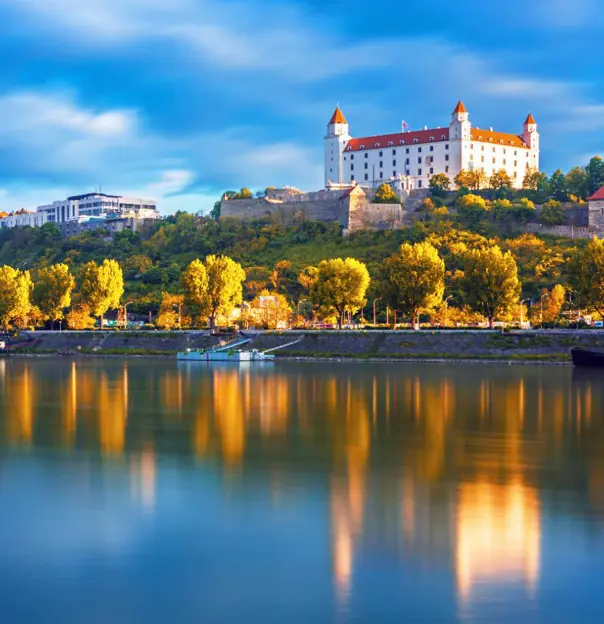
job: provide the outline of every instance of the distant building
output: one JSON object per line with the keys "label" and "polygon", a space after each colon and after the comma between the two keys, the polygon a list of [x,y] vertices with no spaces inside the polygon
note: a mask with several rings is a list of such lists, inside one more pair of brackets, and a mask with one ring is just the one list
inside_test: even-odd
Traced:
{"label": "distant building", "polygon": [[325,160],[324,164],[326,189],[333,185],[358,183],[366,187],[375,187],[381,183],[396,181],[396,186],[401,192],[427,188],[431,177],[440,173],[447,175],[452,182],[460,170],[472,170],[483,169],[488,177],[496,171],[504,169],[512,179],[514,187],[521,188],[527,168],[539,169],[539,135],[534,117],[530,114],[526,117],[521,134],[509,134],[487,129],[474,128],[469,120],[469,113],[460,100],[452,113],[452,119],[448,126],[416,131],[404,131],[391,134],[354,138],[350,135],[348,122],[338,106],[329,121],[324,142]]}
{"label": "distant building", "polygon": [[55,223],[65,236],[73,235],[89,230],[103,227],[112,232],[128,229],[136,230],[143,224],[157,220],[159,215],[155,201],[146,199],[126,197],[101,193],[88,193],[88,194],[73,196],[44,205],[38,206],[36,213],[16,213],[0,220],[0,227],[8,228],[29,226],[38,227],[48,223]]}

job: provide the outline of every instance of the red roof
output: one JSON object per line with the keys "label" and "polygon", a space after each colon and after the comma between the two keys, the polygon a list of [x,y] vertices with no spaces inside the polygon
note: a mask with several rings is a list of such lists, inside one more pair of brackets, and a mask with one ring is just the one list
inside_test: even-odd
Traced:
{"label": "red roof", "polygon": [[591,196],[588,201],[604,201],[604,185],[603,187],[599,189],[596,193]]}
{"label": "red roof", "polygon": [[328,125],[339,124],[346,124],[348,123],[344,115],[338,105],[335,110],[330,120]]}
{"label": "red roof", "polygon": [[529,113],[525,121],[525,125],[534,124],[536,124],[536,122],[532,114],[533,113]]}
{"label": "red roof", "polygon": [[476,128],[471,128],[471,140],[495,144],[500,144],[506,146],[511,146],[524,148],[528,147],[521,136]]}
{"label": "red roof", "polygon": [[466,113],[468,112],[461,100],[459,100],[453,112],[453,114],[460,113]]}
{"label": "red roof", "polygon": [[415,144],[422,144],[436,142],[449,141],[449,128],[438,128],[418,131],[395,133],[397,134],[380,135],[361,138],[354,138],[349,141],[345,151],[357,151],[361,150],[402,146],[411,146]]}

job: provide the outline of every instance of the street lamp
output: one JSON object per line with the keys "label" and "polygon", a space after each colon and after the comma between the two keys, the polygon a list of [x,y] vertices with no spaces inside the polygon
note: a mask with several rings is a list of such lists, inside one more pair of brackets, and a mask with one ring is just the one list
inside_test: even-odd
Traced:
{"label": "street lamp", "polygon": [[381,300],[381,297],[377,297],[377,298],[373,300],[373,324],[375,327],[376,323],[376,302],[379,300]]}
{"label": "street lamp", "polygon": [[127,306],[131,304],[133,302],[129,301],[123,305],[124,315],[124,328],[126,329],[128,325],[128,319]]}
{"label": "street lamp", "polygon": [[530,299],[524,299],[526,300],[521,300],[520,305],[520,327],[522,330],[523,324],[523,303],[528,302],[530,302]]}

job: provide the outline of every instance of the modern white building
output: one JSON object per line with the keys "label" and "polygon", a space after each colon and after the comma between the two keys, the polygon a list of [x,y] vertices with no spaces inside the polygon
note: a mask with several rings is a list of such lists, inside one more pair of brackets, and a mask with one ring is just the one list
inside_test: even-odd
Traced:
{"label": "modern white building", "polygon": [[99,192],[69,197],[65,200],[58,200],[46,205],[38,206],[35,213],[17,213],[0,220],[0,227],[32,227],[41,226],[47,223],[54,223],[59,226],[69,223],[85,222],[92,219],[125,217],[135,220],[151,220],[159,218],[156,203],[152,200],[103,194]]}
{"label": "modern white building", "polygon": [[536,122],[531,113],[526,117],[521,134],[511,134],[473,127],[469,119],[469,113],[460,100],[452,113],[451,122],[446,126],[416,131],[405,131],[392,134],[355,138],[350,135],[349,124],[338,106],[329,122],[325,139],[325,182],[326,188],[336,185],[348,185],[355,182],[365,186],[376,186],[385,181],[389,182],[396,181],[400,188],[408,190],[428,187],[430,177],[439,173],[445,173],[452,182],[459,171],[483,169],[487,177],[504,168],[513,181],[514,187],[521,188],[524,176],[528,168],[539,169],[539,135]]}

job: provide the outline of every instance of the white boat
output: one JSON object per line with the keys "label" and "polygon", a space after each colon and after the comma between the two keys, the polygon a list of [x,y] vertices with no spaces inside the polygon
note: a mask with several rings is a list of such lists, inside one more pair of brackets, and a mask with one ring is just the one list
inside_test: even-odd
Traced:
{"label": "white boat", "polygon": [[276,358],[271,352],[291,345],[299,342],[299,340],[263,351],[256,349],[239,349],[254,338],[244,338],[224,345],[207,349],[187,349],[186,351],[177,353],[177,360],[184,361],[208,361],[206,362],[219,361],[247,362],[254,361],[272,361]]}

